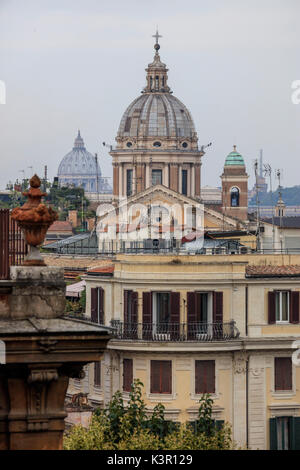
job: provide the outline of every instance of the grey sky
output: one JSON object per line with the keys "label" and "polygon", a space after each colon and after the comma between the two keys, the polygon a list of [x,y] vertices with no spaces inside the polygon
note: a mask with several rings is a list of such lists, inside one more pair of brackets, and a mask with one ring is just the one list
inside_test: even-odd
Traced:
{"label": "grey sky", "polygon": [[22,177],[22,168],[29,176],[31,165],[40,175],[46,163],[51,179],[55,175],[61,158],[71,149],[79,127],[89,152],[98,152],[103,173],[111,177],[111,158],[100,142],[113,143],[122,114],[130,102],[138,96],[145,83],[145,68],[152,60],[155,28],[158,23],[161,35],[161,58],[169,67],[169,83],[175,95],[190,109],[196,125],[200,144],[213,143],[203,160],[202,185],[218,185],[225,157],[236,143],[244,157],[253,183],[252,166],[260,148],[264,149],[265,159],[275,168],[284,168],[284,186],[300,184],[299,171],[300,143],[300,106],[291,103],[291,83],[300,78],[299,30],[300,0],[129,0],[125,2],[120,0],[0,0],[0,79],[5,81],[7,89],[7,105],[0,105],[0,156],[1,160],[0,187],[4,188],[6,181]]}

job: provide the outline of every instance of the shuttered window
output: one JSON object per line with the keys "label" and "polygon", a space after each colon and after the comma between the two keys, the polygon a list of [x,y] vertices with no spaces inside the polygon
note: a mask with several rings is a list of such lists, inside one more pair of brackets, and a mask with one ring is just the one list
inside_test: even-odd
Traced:
{"label": "shuttered window", "polygon": [[104,324],[104,290],[101,288],[91,288],[91,321],[95,323],[102,324]]}
{"label": "shuttered window", "polygon": [[130,392],[131,390],[131,386],[133,382],[133,360],[131,359],[124,359],[123,362],[123,391]]}
{"label": "shuttered window", "polygon": [[292,390],[292,362],[291,358],[283,357],[276,357],[275,360],[275,391]]}
{"label": "shuttered window", "polygon": [[299,323],[299,291],[273,291],[268,293],[268,323],[270,324],[286,322],[295,323]]}
{"label": "shuttered window", "polygon": [[94,363],[94,386],[99,387],[101,387],[101,361],[99,361]]}
{"label": "shuttered window", "polygon": [[151,360],[151,380],[150,389],[151,393],[164,394],[172,394],[172,361],[165,361]]}
{"label": "shuttered window", "polygon": [[278,417],[270,418],[270,450],[300,450],[300,417],[294,417],[290,416],[288,417]]}
{"label": "shuttered window", "polygon": [[211,393],[215,393],[215,360],[195,360],[195,394]]}

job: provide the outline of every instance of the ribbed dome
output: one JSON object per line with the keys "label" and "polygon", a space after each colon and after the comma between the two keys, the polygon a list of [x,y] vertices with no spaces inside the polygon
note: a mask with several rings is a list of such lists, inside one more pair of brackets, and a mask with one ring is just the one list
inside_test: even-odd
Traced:
{"label": "ribbed dome", "polygon": [[237,165],[241,166],[245,166],[244,160],[242,155],[236,151],[236,146],[234,146],[234,150],[230,153],[228,155],[226,158],[225,162],[225,166],[233,166]]}
{"label": "ribbed dome", "polygon": [[62,160],[59,166],[58,171],[58,177],[64,177],[80,175],[81,176],[96,176],[98,169],[98,176],[101,177],[101,172],[99,164],[96,170],[96,161],[94,156],[85,149],[84,143],[79,130],[77,137],[75,140],[73,150],[66,154]]}
{"label": "ribbed dome", "polygon": [[195,137],[195,127],[191,116],[185,105],[176,98],[167,92],[158,92],[156,93],[146,93],[139,97],[130,104],[122,117],[118,132],[118,137],[170,137],[191,138]]}
{"label": "ribbed dome", "polygon": [[[182,102],[172,95],[168,82],[167,67],[161,60],[158,52],[160,47],[157,42],[154,47],[155,51],[154,60],[147,66],[146,86],[139,97],[132,102],[126,110],[121,120],[118,132],[117,139],[130,138],[141,140],[153,137],[162,138],[172,138],[175,140],[185,138],[197,141],[197,137],[193,120],[189,111]],[[157,32],[155,36],[157,41],[159,36]]]}

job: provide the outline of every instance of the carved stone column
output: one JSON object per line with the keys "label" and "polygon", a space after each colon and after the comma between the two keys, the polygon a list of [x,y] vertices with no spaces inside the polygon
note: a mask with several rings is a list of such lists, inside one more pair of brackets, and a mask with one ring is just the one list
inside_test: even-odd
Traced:
{"label": "carved stone column", "polygon": [[247,364],[248,358],[246,352],[241,351],[234,353],[233,364],[233,438],[239,445],[245,447],[247,438],[247,433],[246,402],[246,383]]}

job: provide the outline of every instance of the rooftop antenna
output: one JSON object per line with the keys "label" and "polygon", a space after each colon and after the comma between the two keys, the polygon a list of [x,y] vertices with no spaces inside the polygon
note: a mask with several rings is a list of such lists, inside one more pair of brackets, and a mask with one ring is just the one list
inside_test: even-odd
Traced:
{"label": "rooftop antenna", "polygon": [[270,190],[271,200],[272,221],[272,249],[274,252],[275,246],[275,234],[274,215],[274,206],[273,199],[272,180],[272,169],[270,164],[265,164],[263,165],[264,171],[264,175],[269,177]]}
{"label": "rooftop antenna", "polygon": [[[282,174],[282,170],[278,169],[276,171],[276,176],[278,180],[278,190],[279,202],[283,201],[282,200],[282,189],[281,182]],[[283,241],[282,224],[282,220],[283,212],[282,208],[279,208],[280,229],[280,248],[282,253],[283,245]]]}
{"label": "rooftop antenna", "polygon": [[256,231],[257,239],[257,251],[259,251],[261,247],[260,234],[260,213],[259,200],[258,181],[258,160],[256,159],[254,163],[254,166],[256,186],[255,191],[256,189],[256,196],[257,216],[257,227]]}

